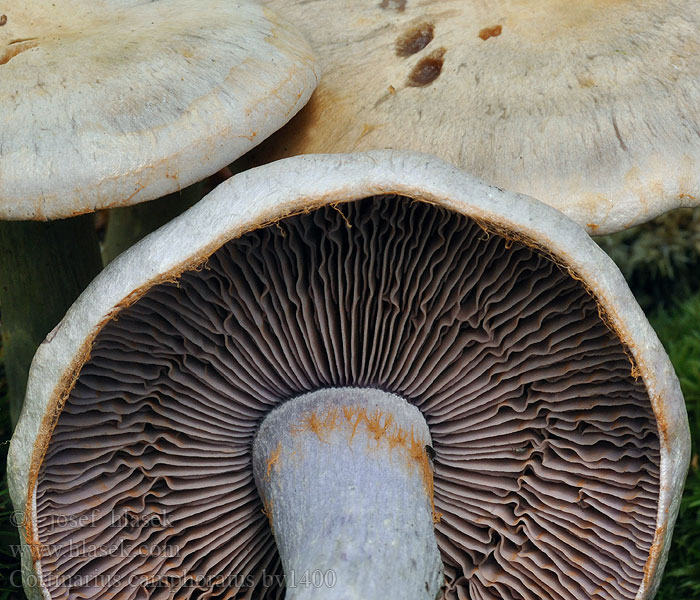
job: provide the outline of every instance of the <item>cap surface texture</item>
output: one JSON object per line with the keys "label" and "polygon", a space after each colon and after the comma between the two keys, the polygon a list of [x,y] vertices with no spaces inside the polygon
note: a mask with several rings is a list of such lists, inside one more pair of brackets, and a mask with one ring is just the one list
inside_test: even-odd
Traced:
{"label": "cap surface texture", "polygon": [[98,209],[135,204],[173,193],[211,174],[239,157],[289,120],[306,103],[318,80],[313,52],[297,30],[251,0],[176,0],[148,2],[141,0],[70,0],[59,3],[44,1],[16,3],[3,9],[7,19],[0,29],[0,218],[8,220],[42,220],[64,218]]}
{"label": "cap surface texture", "polygon": [[302,153],[343,152],[381,148],[409,149],[434,154],[501,188],[528,194],[561,210],[593,234],[610,233],[650,219],[672,208],[697,205],[700,200],[700,110],[700,47],[696,33],[700,27],[700,5],[691,1],[521,1],[513,2],[402,0],[269,0],[265,3],[298,25],[318,54],[325,75],[306,109],[256,154],[263,161]]}

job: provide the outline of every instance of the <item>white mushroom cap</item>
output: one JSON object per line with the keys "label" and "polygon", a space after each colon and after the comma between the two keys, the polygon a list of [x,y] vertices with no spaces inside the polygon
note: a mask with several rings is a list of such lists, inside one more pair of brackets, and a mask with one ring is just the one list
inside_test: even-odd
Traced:
{"label": "white mushroom cap", "polygon": [[129,205],[160,197],[183,188],[210,175],[250,149],[289,120],[304,105],[319,79],[312,51],[297,31],[252,0],[174,0],[150,2],[139,0],[70,0],[59,2],[33,0],[8,4],[1,10],[7,20],[0,28],[0,219],[19,220],[58,219],[103,208]]}
{"label": "white mushroom cap", "polygon": [[700,5],[692,1],[571,2],[562,0],[504,2],[392,0],[269,0],[265,3],[298,25],[318,54],[324,75],[317,91],[301,114],[255,155],[264,161],[302,153],[341,152],[391,147],[432,153],[499,187],[531,195],[559,209],[594,234],[611,233],[652,218],[675,207],[697,205],[700,198],[700,46],[696,36],[700,25]]}
{"label": "white mushroom cap", "polygon": [[[430,156],[390,151],[352,155],[296,157],[242,173],[221,185],[194,207],[125,252],[97,276],[38,350],[32,365],[24,408],[9,450],[8,478],[14,507],[23,514],[25,588],[38,598],[49,577],[59,598],[68,594],[61,577],[126,572],[169,578],[208,575],[222,564],[244,574],[236,564],[275,566],[270,531],[261,528],[261,506],[250,473],[250,443],[263,416],[283,400],[325,385],[379,387],[407,399],[425,415],[435,452],[435,509],[444,515],[435,529],[453,599],[462,585],[521,587],[533,578],[552,593],[523,592],[525,598],[580,598],[599,585],[607,598],[653,598],[667,554],[689,458],[689,433],[684,403],[670,361],[614,264],[583,230],[559,212],[528,197],[495,189]],[[155,502],[172,508],[172,529],[137,527],[127,532],[134,541],[171,540],[183,548],[175,560],[110,556],[70,554],[66,547],[72,537],[95,544],[112,543],[120,531],[103,525],[115,509],[147,512]],[[211,534],[214,516],[228,521]],[[53,521],[60,515],[72,516],[67,527]],[[77,527],[83,517],[91,524],[86,531]]]}

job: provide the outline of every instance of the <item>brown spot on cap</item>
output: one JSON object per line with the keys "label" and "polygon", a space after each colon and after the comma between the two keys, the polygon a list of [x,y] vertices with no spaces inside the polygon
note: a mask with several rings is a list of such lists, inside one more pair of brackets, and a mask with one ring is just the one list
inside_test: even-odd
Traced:
{"label": "brown spot on cap", "polygon": [[39,42],[32,38],[24,40],[17,40],[13,41],[6,47],[4,52],[0,56],[0,65],[4,65],[20,53],[38,46]]}
{"label": "brown spot on cap", "polygon": [[497,25],[481,29],[478,35],[481,39],[485,41],[492,37],[497,37],[501,35],[502,31],[502,25]]}
{"label": "brown spot on cap", "polygon": [[383,9],[394,9],[399,12],[403,12],[406,8],[407,0],[382,0],[379,7]]}
{"label": "brown spot on cap", "polygon": [[577,80],[579,84],[583,88],[590,88],[596,85],[594,80],[592,77],[585,75],[577,75]]}
{"label": "brown spot on cap", "polygon": [[0,26],[2,26],[6,24],[7,22],[7,17],[4,13],[3,15],[0,15]]}
{"label": "brown spot on cap", "polygon": [[407,85],[413,87],[423,87],[431,84],[438,78],[442,70],[446,49],[442,47],[433,52],[429,55],[418,62],[409,75]]}
{"label": "brown spot on cap", "polygon": [[396,40],[395,47],[397,56],[406,57],[413,55],[426,47],[434,39],[434,27],[432,23],[423,23],[407,31]]}

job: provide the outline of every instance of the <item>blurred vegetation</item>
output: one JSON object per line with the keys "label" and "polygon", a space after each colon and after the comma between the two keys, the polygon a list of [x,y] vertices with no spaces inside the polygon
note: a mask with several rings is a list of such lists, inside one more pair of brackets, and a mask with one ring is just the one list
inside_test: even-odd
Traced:
{"label": "blurred vegetation", "polygon": [[660,309],[671,308],[684,298],[700,290],[700,209],[677,209],[649,222],[615,234],[594,238],[618,265],[643,309],[650,315]]}
{"label": "blurred vegetation", "polygon": [[692,442],[691,465],[685,487],[678,520],[675,529],[668,563],[657,600],[700,599],[700,470],[698,462],[698,454],[700,450],[700,293],[686,300],[672,310],[662,310],[651,320],[653,325],[668,352],[680,381],[688,411]]}
{"label": "blurred vegetation", "polygon": [[10,418],[9,403],[2,357],[2,339],[0,335],[0,600],[19,600],[25,597],[21,589],[12,584],[19,583],[17,574],[20,570],[20,561],[18,552],[19,544],[19,534],[11,519],[13,512],[6,481],[6,463],[12,429]]}

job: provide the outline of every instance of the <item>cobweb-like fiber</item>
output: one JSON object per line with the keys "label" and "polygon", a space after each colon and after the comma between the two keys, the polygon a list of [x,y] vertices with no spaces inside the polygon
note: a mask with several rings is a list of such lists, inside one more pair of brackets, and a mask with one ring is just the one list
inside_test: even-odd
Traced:
{"label": "cobweb-like fiber", "polygon": [[279,557],[251,475],[251,444],[260,421],[275,405],[302,393],[330,386],[376,387],[400,395],[419,407],[430,426],[435,452],[435,506],[443,518],[435,528],[447,578],[446,598],[530,600],[632,599],[639,588],[655,527],[660,459],[655,421],[643,383],[635,381],[623,346],[600,319],[597,305],[581,285],[547,258],[519,243],[486,233],[469,218],[401,197],[375,197],[295,216],[225,244],[200,271],[186,272],[177,283],[159,284],[103,328],[57,423],[39,478],[37,504],[39,537],[46,550],[41,569],[53,599],[219,598],[282,598]]}

